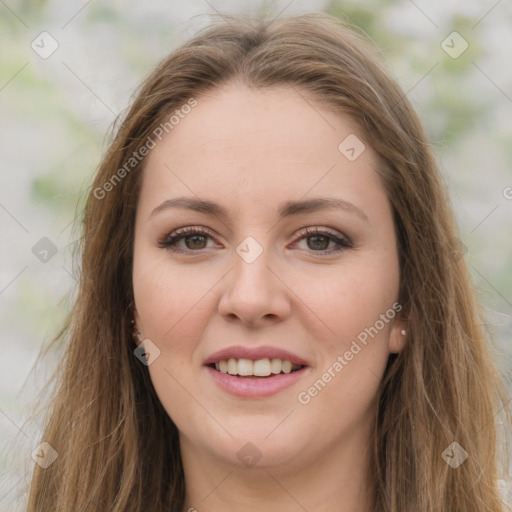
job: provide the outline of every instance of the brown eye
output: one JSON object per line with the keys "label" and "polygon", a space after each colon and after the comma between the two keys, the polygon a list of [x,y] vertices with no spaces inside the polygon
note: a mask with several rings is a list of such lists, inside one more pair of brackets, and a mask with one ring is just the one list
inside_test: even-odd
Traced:
{"label": "brown eye", "polygon": [[315,236],[310,236],[306,238],[311,242],[307,245],[313,250],[326,250],[328,247],[331,240],[330,237],[328,237],[321,235],[313,235]]}
{"label": "brown eye", "polygon": [[[168,249],[177,252],[185,253],[188,252],[198,252],[207,248],[208,239],[213,237],[203,228],[189,227],[179,229],[172,233],[166,236],[166,238],[158,243],[158,247]],[[183,240],[184,245],[180,247],[178,244]]]}
{"label": "brown eye", "polygon": [[181,238],[185,241],[185,245],[190,249],[200,249],[205,248],[204,245],[206,238],[204,235],[193,235],[189,236],[185,236]]}
{"label": "brown eye", "polygon": [[[299,241],[306,239],[307,250],[317,253],[320,255],[329,255],[341,252],[352,247],[352,245],[348,238],[339,235],[339,234],[330,231],[325,228],[305,228],[298,234],[302,235]],[[329,244],[334,243],[334,248],[329,249]]]}

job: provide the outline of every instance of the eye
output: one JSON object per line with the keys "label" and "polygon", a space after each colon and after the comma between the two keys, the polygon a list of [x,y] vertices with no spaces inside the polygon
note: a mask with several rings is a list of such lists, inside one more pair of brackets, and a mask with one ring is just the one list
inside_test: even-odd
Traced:
{"label": "eye", "polygon": [[[164,240],[157,243],[158,247],[162,248],[166,248],[178,253],[195,252],[206,248],[207,239],[212,237],[209,231],[201,227],[190,226],[179,229],[166,236]],[[185,247],[178,247],[178,243],[182,241],[185,243]]]}
{"label": "eye", "polygon": [[[306,240],[307,250],[323,255],[327,255],[340,252],[352,247],[351,243],[347,238],[336,233],[327,228],[307,227],[300,231],[299,234],[302,237],[298,241]],[[327,250],[331,243],[335,244],[333,249]]]}

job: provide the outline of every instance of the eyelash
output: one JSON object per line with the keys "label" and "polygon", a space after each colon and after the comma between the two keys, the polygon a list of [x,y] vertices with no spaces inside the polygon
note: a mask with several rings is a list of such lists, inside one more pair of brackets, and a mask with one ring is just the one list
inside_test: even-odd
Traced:
{"label": "eyelash", "polygon": [[[157,247],[170,250],[176,253],[188,254],[193,253],[201,253],[204,249],[193,250],[189,249],[186,250],[178,249],[175,246],[180,240],[195,235],[200,235],[214,238],[210,232],[204,228],[191,226],[189,227],[180,228],[166,236],[165,239],[157,243]],[[300,240],[317,235],[325,236],[338,245],[338,247],[330,250],[310,251],[316,254],[323,255],[330,255],[339,253],[347,249],[352,248],[352,245],[348,238],[340,237],[336,234],[325,228],[307,227],[299,231]]]}

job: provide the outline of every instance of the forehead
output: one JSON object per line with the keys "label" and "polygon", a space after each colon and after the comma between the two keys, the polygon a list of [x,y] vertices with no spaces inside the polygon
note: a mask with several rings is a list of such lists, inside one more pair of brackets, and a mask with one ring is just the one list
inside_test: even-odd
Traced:
{"label": "forehead", "polygon": [[[327,107],[317,104],[308,91],[301,90],[294,86],[283,85],[270,88],[255,89],[239,84],[231,84],[209,91],[197,99],[197,105],[186,114],[164,139],[164,145],[173,152],[175,158],[198,158],[209,155],[236,160],[247,160],[256,157],[260,160],[292,160],[323,161],[327,156],[338,157],[338,145],[345,137],[360,131],[350,117],[331,112]],[[157,147],[149,158],[154,159],[159,152]],[[327,152],[319,156],[319,151]]]}
{"label": "forehead", "polygon": [[[363,145],[361,133],[351,119],[316,103],[308,93],[293,86],[281,86],[263,89],[254,89],[238,84],[232,84],[209,92],[197,98],[197,105],[181,117],[168,134],[152,149],[145,167],[140,207],[145,208],[152,204],[180,195],[194,195],[204,198],[212,198],[237,210],[255,203],[266,204],[284,199],[298,199],[309,195],[331,195],[336,191],[346,200],[353,201],[362,194],[374,199],[384,194],[375,170],[376,160],[371,148]],[[347,144],[355,149],[357,158],[353,159],[354,152],[346,154]]]}

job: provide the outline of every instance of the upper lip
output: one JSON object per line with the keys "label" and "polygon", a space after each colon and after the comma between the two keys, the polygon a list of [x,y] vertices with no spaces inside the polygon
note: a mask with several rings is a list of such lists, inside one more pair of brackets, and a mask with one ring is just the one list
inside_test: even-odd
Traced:
{"label": "upper lip", "polygon": [[232,358],[237,359],[249,359],[253,361],[266,358],[270,359],[275,358],[283,360],[287,360],[296,365],[309,366],[308,362],[302,358],[286,350],[279,348],[270,346],[250,347],[252,348],[241,346],[231,346],[216,352],[210,356],[205,360],[204,365],[209,365],[224,360],[228,360]]}

